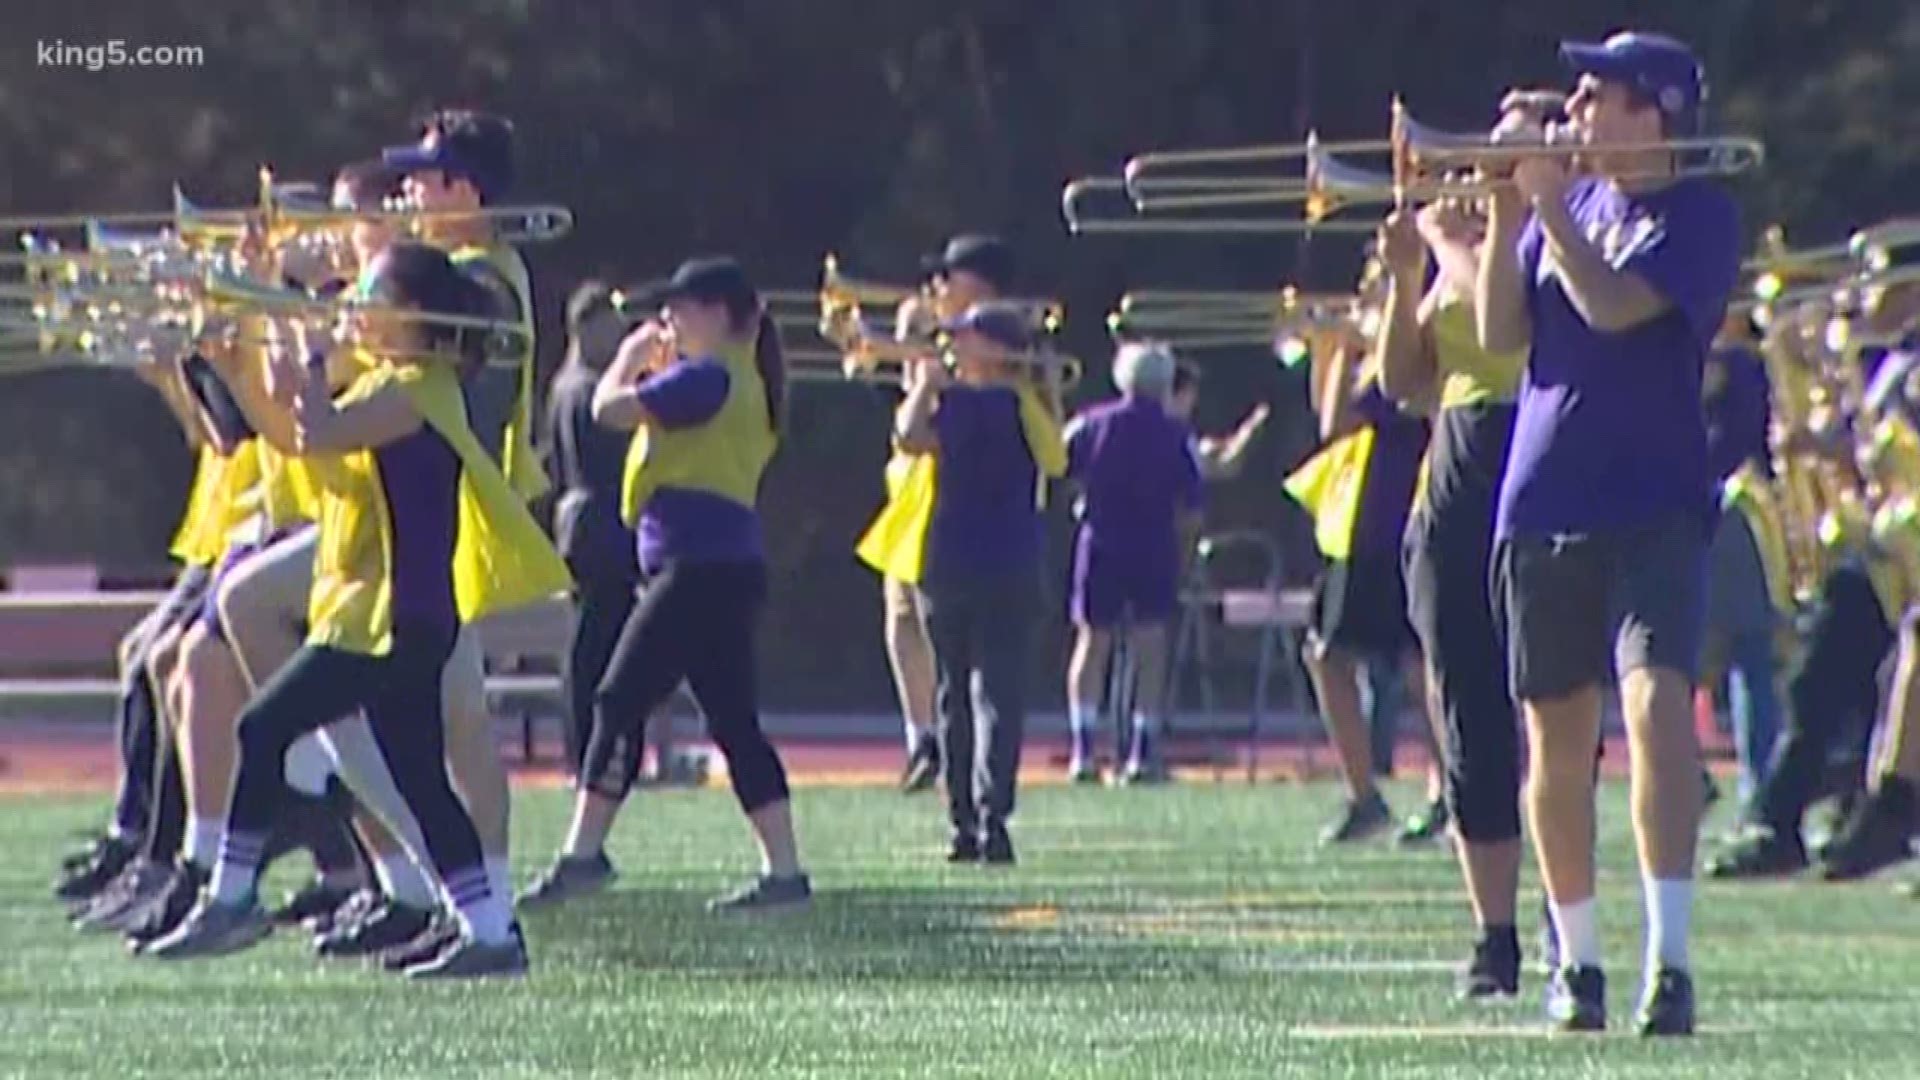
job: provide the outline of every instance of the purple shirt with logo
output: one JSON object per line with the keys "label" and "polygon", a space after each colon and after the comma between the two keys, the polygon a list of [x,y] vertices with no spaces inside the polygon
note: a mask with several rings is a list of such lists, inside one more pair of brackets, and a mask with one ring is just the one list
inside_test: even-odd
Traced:
{"label": "purple shirt with logo", "polygon": [[[635,530],[639,564],[644,573],[656,574],[669,562],[755,562],[765,558],[761,530],[756,511],[715,492],[664,485],[653,491],[640,511]],[[711,421],[721,410],[731,389],[731,377],[723,363],[713,359],[682,359],[640,383],[635,392],[640,402],[660,427],[668,429],[694,427]]]}
{"label": "purple shirt with logo", "polygon": [[952,385],[942,389],[932,422],[937,442],[935,491],[924,556],[923,582],[1007,575],[1037,568],[1042,548],[1041,519],[1036,505],[1038,470],[1026,441],[1016,391],[1007,388]]}
{"label": "purple shirt with logo", "polygon": [[1127,397],[1093,406],[1076,417],[1067,430],[1068,476],[1083,487],[1085,508],[1077,538],[1081,559],[1093,550],[1152,571],[1179,565],[1177,521],[1180,512],[1198,509],[1201,499],[1201,479],[1191,433],[1185,424],[1168,415],[1156,399]]}
{"label": "purple shirt with logo", "polygon": [[1519,239],[1519,256],[1533,332],[1497,521],[1499,536],[1575,534],[1643,525],[1690,514],[1706,525],[1712,510],[1712,483],[1701,399],[1703,362],[1736,283],[1740,259],[1739,215],[1730,197],[1710,181],[1683,178],[1658,191],[1626,193],[1603,180],[1589,179],[1574,183],[1567,200],[1575,225],[1599,246],[1615,269],[1638,275],[1671,305],[1655,318],[1622,332],[1592,329],[1575,310],[1544,256],[1544,237],[1537,217],[1528,222]]}

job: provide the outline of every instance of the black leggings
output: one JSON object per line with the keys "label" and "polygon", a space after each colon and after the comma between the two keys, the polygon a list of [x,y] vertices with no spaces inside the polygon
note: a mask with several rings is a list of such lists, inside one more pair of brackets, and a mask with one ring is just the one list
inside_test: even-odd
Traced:
{"label": "black leggings", "polygon": [[1779,832],[1798,831],[1807,808],[1820,796],[1830,759],[1838,750],[1866,754],[1878,705],[1877,669],[1897,641],[1865,571],[1849,567],[1834,572],[1823,584],[1821,601],[1807,639],[1804,656],[1788,683],[1789,714],[1768,769],[1768,776],[1754,796],[1754,817]]}
{"label": "black leggings", "polygon": [[622,799],[632,787],[637,756],[624,749],[640,745],[648,717],[685,681],[704,715],[710,736],[725,756],[735,796],[748,814],[788,798],[787,778],[779,756],[760,728],[755,657],[755,623],[766,594],[766,569],[758,562],[672,563],[649,580],[621,632],[595,696],[595,722],[583,773],[583,786],[607,798]]}
{"label": "black leggings", "polygon": [[1410,617],[1423,646],[1431,692],[1438,697],[1445,735],[1446,797],[1450,813],[1465,841],[1492,843],[1517,839],[1521,829],[1519,806],[1521,755],[1516,710],[1508,691],[1505,656],[1500,644],[1489,585],[1492,516],[1489,512],[1470,521],[1453,514],[1440,521],[1418,514],[1409,526],[1406,554]]}
{"label": "black leggings", "polygon": [[[576,623],[564,675],[570,711],[566,733],[567,766],[578,783],[582,781],[583,764],[593,728],[596,694],[614,653],[614,649],[636,602],[637,582],[631,579],[593,580],[582,577],[579,581]],[[636,739],[621,750],[632,759],[619,762],[620,771],[638,775],[642,746]]]}
{"label": "black leggings", "polygon": [[441,679],[454,639],[446,631],[396,628],[392,651],[383,658],[312,645],[304,646],[260,691],[242,713],[239,722],[240,762],[233,796],[229,833],[262,842],[287,794],[283,767],[288,748],[301,736],[363,709],[398,789],[419,822],[436,871],[460,900],[458,881],[479,868],[482,854],[472,822],[450,785],[445,758]]}

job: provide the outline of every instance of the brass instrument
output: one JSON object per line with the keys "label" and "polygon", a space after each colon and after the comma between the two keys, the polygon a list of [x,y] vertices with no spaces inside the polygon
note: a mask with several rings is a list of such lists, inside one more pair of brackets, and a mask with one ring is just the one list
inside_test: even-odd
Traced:
{"label": "brass instrument", "polygon": [[1332,333],[1356,332],[1369,339],[1378,326],[1378,310],[1357,293],[1311,293],[1289,287],[1276,291],[1257,290],[1231,291],[1141,290],[1125,294],[1107,320],[1109,332],[1119,340],[1154,339],[1182,351],[1268,347],[1289,368],[1308,357],[1316,340]]}
{"label": "brass instrument", "polygon": [[[1073,232],[1142,231],[1296,232],[1348,225],[1370,231],[1374,223],[1328,221],[1329,215],[1358,206],[1392,206],[1444,198],[1479,198],[1511,180],[1493,175],[1524,159],[1551,156],[1577,160],[1601,152],[1609,154],[1665,153],[1686,160],[1668,176],[1724,176],[1750,171],[1764,163],[1764,146],[1755,139],[1737,136],[1670,139],[1645,143],[1599,146],[1569,141],[1551,130],[1546,139],[1531,141],[1494,140],[1490,134],[1445,132],[1414,120],[1397,97],[1393,100],[1388,138],[1324,143],[1311,131],[1303,143],[1146,153],[1129,160],[1121,180],[1076,181],[1063,195],[1063,211]],[[1169,223],[1156,228],[1144,221],[1093,217],[1081,204],[1116,188],[1129,196],[1138,215],[1264,207],[1300,206],[1300,218],[1224,219],[1217,228],[1200,229]],[[1370,154],[1382,158],[1377,168],[1352,160]]]}

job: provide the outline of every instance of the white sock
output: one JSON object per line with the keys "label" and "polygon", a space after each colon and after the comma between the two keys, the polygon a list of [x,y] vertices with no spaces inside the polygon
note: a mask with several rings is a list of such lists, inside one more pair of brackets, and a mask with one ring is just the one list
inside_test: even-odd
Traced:
{"label": "white sock", "polygon": [[438,905],[438,892],[433,881],[404,850],[374,854],[375,869],[384,893],[391,901],[417,909],[432,909]]}
{"label": "white sock", "polygon": [[1661,968],[1685,969],[1689,968],[1689,947],[1693,884],[1690,879],[1663,879],[1643,878],[1647,928],[1645,965],[1649,973]]}
{"label": "white sock", "polygon": [[513,918],[509,901],[503,896],[494,894],[486,882],[486,871],[482,866],[451,875],[446,884],[460,922],[473,940],[484,943],[499,943],[510,938]]}
{"label": "white sock", "polygon": [[225,905],[236,906],[253,903],[256,894],[258,871],[265,845],[265,837],[260,835],[238,834],[226,829],[222,838],[220,852],[209,887],[214,901]]}
{"label": "white sock", "polygon": [[1070,705],[1069,712],[1070,729],[1077,748],[1086,740],[1090,739],[1098,718],[1099,710],[1097,703],[1076,702]]}
{"label": "white sock", "polygon": [[203,870],[212,870],[219,856],[220,846],[224,831],[224,825],[221,821],[196,815],[189,815],[185,833],[183,855],[187,862]]}
{"label": "white sock", "polygon": [[1560,944],[1562,964],[1566,966],[1600,966],[1601,954],[1595,917],[1594,899],[1590,898],[1567,905],[1549,901]]}
{"label": "white sock", "polygon": [[509,897],[513,895],[510,864],[509,858],[504,855],[491,855],[484,858],[484,866],[490,891],[495,897]]}

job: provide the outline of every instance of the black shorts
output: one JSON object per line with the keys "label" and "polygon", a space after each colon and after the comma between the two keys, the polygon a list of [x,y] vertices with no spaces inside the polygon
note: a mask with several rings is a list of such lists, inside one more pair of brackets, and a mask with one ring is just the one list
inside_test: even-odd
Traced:
{"label": "black shorts", "polygon": [[1524,701],[1560,697],[1641,668],[1665,668],[1695,679],[1705,622],[1706,524],[1702,516],[1674,517],[1652,525],[1603,533],[1513,537],[1497,542],[1495,561],[1497,611],[1506,645],[1513,696]]}
{"label": "black shorts", "polygon": [[1349,654],[1370,659],[1398,659],[1416,650],[1415,638],[1407,617],[1406,590],[1398,553],[1358,553],[1348,560],[1329,563],[1316,585],[1311,624],[1317,637],[1324,643]]}

